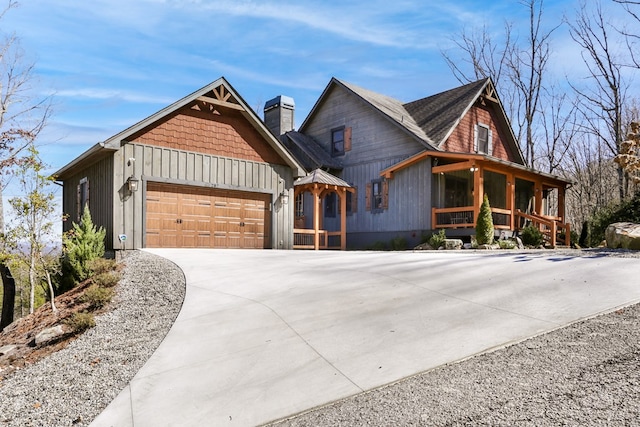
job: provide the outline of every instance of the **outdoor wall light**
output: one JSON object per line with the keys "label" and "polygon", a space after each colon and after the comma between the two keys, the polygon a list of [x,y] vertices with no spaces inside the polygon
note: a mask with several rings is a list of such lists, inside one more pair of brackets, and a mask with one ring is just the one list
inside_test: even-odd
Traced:
{"label": "outdoor wall light", "polygon": [[284,205],[288,204],[289,198],[289,194],[284,189],[280,195],[281,197],[281,201]]}
{"label": "outdoor wall light", "polygon": [[138,189],[139,184],[139,180],[132,175],[127,180],[128,190],[131,192],[136,192]]}

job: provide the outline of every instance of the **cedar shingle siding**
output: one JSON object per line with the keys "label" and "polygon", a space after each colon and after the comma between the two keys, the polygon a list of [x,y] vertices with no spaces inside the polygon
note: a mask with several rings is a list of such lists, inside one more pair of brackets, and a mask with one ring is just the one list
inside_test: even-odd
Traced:
{"label": "cedar shingle siding", "polygon": [[278,164],[284,164],[283,160],[277,154],[264,140],[239,112],[233,111],[224,111],[224,114],[215,114],[199,112],[185,107],[179,113],[133,137],[133,141],[143,144],[172,148],[246,160]]}

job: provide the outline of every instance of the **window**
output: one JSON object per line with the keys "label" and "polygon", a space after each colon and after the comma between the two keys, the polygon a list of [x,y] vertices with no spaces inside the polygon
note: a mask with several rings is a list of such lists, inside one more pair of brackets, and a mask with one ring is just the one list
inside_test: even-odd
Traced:
{"label": "window", "polygon": [[349,191],[346,194],[346,207],[347,215],[351,215],[357,211],[357,205],[356,194]]}
{"label": "window", "polygon": [[80,180],[77,189],[77,220],[80,221],[85,206],[89,201],[89,180],[85,177]]}
{"label": "window", "polygon": [[300,217],[304,216],[304,193],[302,192],[295,197],[295,215],[296,217]]}
{"label": "window", "polygon": [[336,215],[336,193],[331,193],[326,195],[324,199],[325,213],[325,217],[335,217]]}
{"label": "window", "polygon": [[345,127],[341,127],[331,130],[331,142],[332,146],[331,148],[331,152],[333,156],[343,155],[345,151]]}
{"label": "window", "polygon": [[489,156],[492,152],[492,132],[488,126],[483,124],[477,124],[475,130],[474,151],[478,153],[489,154]]}

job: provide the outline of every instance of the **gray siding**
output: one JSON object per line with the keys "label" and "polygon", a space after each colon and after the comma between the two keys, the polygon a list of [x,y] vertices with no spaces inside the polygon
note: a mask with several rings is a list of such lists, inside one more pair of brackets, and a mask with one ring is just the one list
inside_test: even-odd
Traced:
{"label": "gray siding", "polygon": [[404,159],[424,149],[426,147],[395,125],[356,95],[340,87],[335,87],[327,95],[325,101],[302,131],[320,143],[327,152],[331,154],[331,130],[337,127],[343,126],[352,128],[352,149],[343,156],[343,164],[347,167],[351,165],[385,160],[395,158]]}
{"label": "gray siding", "polygon": [[113,162],[111,157],[109,156],[82,170],[64,181],[63,192],[63,214],[67,217],[62,226],[64,231],[71,230],[73,222],[78,222],[79,218],[77,216],[78,209],[77,196],[77,187],[82,179],[87,178],[89,185],[89,201],[88,203],[94,224],[104,227],[106,231],[105,245],[107,249],[113,249],[113,204],[111,199],[105,195],[113,194],[114,190],[112,177],[113,175]]}
{"label": "gray siding", "polygon": [[[388,180],[389,190],[389,208],[376,214],[366,210],[366,194],[367,184],[376,179],[380,179],[381,171],[425,149],[423,145],[398,127],[358,97],[346,90],[336,86],[327,95],[326,99],[302,131],[320,143],[327,152],[331,152],[331,130],[339,126],[352,127],[352,149],[342,156],[344,168],[339,176],[357,189],[357,212],[347,217],[347,247],[365,247],[379,240],[385,242],[394,237],[405,237],[411,243],[419,240],[423,231],[431,229],[431,160],[423,161],[397,172],[392,180]],[[338,230],[340,218],[338,214],[335,218],[324,218],[324,228],[328,230]],[[311,203],[305,203],[305,215],[309,224],[312,216]]]}
{"label": "gray siding", "polygon": [[[271,247],[287,249],[292,248],[293,240],[293,172],[288,166],[277,165],[215,156],[160,147],[137,144],[125,144],[115,155],[116,172],[114,176],[114,184],[120,191],[114,193],[114,224],[113,237],[116,241],[119,234],[127,234],[126,249],[144,247],[144,224],[145,220],[144,201],[146,183],[150,181],[196,186],[203,186],[231,190],[257,192],[271,195],[272,204]],[[131,174],[141,180],[141,191],[136,192],[129,198],[123,197],[126,180]],[[290,203],[283,204],[280,195],[284,191],[288,192]],[[135,162],[129,166],[129,158],[135,158]]]}

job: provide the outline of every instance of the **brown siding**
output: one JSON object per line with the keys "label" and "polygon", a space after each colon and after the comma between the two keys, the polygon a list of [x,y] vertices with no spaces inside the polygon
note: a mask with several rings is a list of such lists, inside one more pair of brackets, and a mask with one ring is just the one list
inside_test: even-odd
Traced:
{"label": "brown siding", "polygon": [[275,164],[285,164],[280,157],[240,113],[233,110],[221,109],[222,114],[205,113],[185,107],[175,114],[133,136],[131,141],[144,144],[233,158]]}
{"label": "brown siding", "polygon": [[509,161],[517,161],[506,143],[506,137],[501,127],[498,126],[497,116],[494,110],[478,105],[474,105],[465,115],[449,137],[445,142],[442,147],[445,151],[474,153],[474,135],[475,125],[479,123],[489,125],[492,132],[492,156],[501,159]]}

